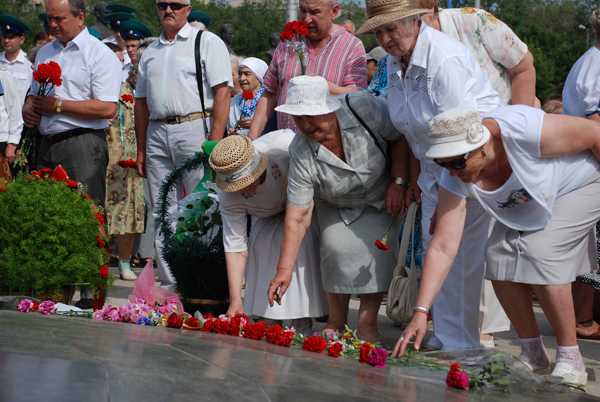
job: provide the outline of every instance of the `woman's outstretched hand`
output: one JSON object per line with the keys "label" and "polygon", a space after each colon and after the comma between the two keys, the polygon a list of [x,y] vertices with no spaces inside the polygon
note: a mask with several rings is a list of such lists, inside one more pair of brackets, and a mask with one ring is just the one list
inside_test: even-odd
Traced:
{"label": "woman's outstretched hand", "polygon": [[397,342],[392,355],[395,358],[403,355],[410,341],[415,337],[414,347],[418,350],[421,346],[421,343],[427,330],[427,315],[422,313],[414,313],[413,317],[407,328],[403,331],[402,335]]}

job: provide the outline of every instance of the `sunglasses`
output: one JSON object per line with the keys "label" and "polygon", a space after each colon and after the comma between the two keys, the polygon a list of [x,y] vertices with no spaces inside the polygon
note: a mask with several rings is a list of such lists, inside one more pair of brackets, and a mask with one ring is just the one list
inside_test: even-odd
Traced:
{"label": "sunglasses", "polygon": [[187,4],[172,2],[159,2],[158,4],[157,2],[157,7],[161,10],[165,10],[169,7],[170,7],[172,11],[177,11],[183,8],[188,6]]}
{"label": "sunglasses", "polygon": [[468,158],[471,152],[467,152],[462,159],[450,161],[451,162],[442,162],[434,158],[434,162],[442,168],[459,170],[464,169],[466,166],[466,161]]}

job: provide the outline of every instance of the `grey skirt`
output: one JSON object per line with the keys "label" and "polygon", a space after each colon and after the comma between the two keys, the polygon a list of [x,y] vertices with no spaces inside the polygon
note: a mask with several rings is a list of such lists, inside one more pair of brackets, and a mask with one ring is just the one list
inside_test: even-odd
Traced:
{"label": "grey skirt", "polygon": [[[321,271],[323,287],[327,292],[345,294],[357,294],[382,292],[388,290],[398,258],[399,246],[398,236],[403,220],[403,216],[398,216],[395,220],[384,208],[380,211],[372,207],[365,207],[360,217],[348,226],[340,217],[339,209],[315,198],[315,207],[318,218],[321,241]],[[384,238],[387,228],[394,221],[390,229],[387,243],[390,247],[388,251],[379,250],[375,245],[376,240]]]}
{"label": "grey skirt", "polygon": [[558,285],[573,282],[577,276],[597,271],[597,257],[595,235],[595,225],[600,219],[600,174],[597,170],[577,189],[555,200],[552,217],[547,226],[543,230],[521,232],[511,229],[499,222],[495,223],[486,245],[486,279],[541,285]]}

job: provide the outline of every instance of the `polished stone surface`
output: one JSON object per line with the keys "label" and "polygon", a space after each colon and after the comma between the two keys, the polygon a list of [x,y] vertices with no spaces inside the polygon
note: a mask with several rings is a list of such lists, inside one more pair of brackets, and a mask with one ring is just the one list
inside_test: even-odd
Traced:
{"label": "polished stone surface", "polygon": [[285,348],[247,339],[190,331],[145,327],[128,324],[95,321],[90,319],[49,316],[0,311],[0,402],[29,401],[178,401],[323,401],[462,401],[467,400],[510,401],[542,400],[547,401],[591,401],[599,398],[576,391],[559,392],[543,389],[535,395],[508,394],[493,390],[464,392],[446,388],[443,376],[421,370],[395,366],[379,369],[348,359],[338,359],[303,351],[298,348]]}

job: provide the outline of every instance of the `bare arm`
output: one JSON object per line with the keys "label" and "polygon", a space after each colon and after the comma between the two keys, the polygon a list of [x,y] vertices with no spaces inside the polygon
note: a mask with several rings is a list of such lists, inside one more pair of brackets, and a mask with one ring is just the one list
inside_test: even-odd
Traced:
{"label": "bare arm", "polygon": [[329,88],[330,92],[330,95],[333,96],[342,94],[349,93],[356,91],[356,89],[351,87],[346,87],[340,86],[332,82],[328,81]]}
{"label": "bare arm", "polygon": [[229,87],[227,82],[224,82],[213,87],[212,88],[215,95],[213,111],[213,122],[210,135],[210,141],[219,141],[222,139],[226,129],[229,113],[231,100]]}
{"label": "bare arm", "polygon": [[[83,101],[72,101],[62,100],[61,113],[73,117],[92,120],[99,119],[110,119],[114,118],[117,110],[117,102],[104,102],[96,99]],[[38,112],[48,114],[55,114],[56,112],[59,99],[55,97],[44,97],[35,95],[31,97],[34,109]]]}
{"label": "bare arm", "polygon": [[280,257],[277,266],[277,273],[270,283],[268,291],[268,297],[270,305],[273,306],[275,301],[281,305],[281,299],[287,289],[292,278],[292,273],[303,238],[311,223],[312,211],[315,203],[311,201],[311,205],[304,207],[296,207],[289,204],[286,205],[286,213],[284,225],[284,229],[280,251]]}
{"label": "bare arm", "polygon": [[277,106],[277,101],[276,94],[265,89],[256,107],[251,126],[247,136],[252,140],[258,139],[264,128],[273,115],[275,107]]}
{"label": "bare arm", "polygon": [[540,152],[542,157],[549,158],[590,150],[591,150],[600,161],[600,126],[596,118],[588,119],[577,117],[564,115],[546,114],[544,117],[540,142]]}
{"label": "bare arm", "polygon": [[232,317],[239,313],[244,313],[243,306],[241,297],[242,283],[248,255],[248,250],[241,252],[227,252],[225,253],[227,268],[227,273],[229,285],[229,294],[230,306],[226,315]]}
{"label": "bare arm", "polygon": [[[454,261],[460,244],[465,221],[467,200],[451,193],[440,187],[438,201],[438,222],[436,230],[426,254],[419,291],[416,303],[417,306],[430,309],[442,286]],[[411,322],[403,333],[394,350],[393,357],[403,354],[410,340],[416,336],[414,348],[419,349],[427,328],[427,322],[425,314],[413,314]]]}
{"label": "bare arm", "polygon": [[421,190],[418,185],[418,178],[420,174],[420,161],[414,156],[413,152],[409,148],[409,181],[410,183],[406,193],[406,200],[405,205],[408,206],[414,201],[421,204]]}
{"label": "bare arm", "polygon": [[[400,177],[407,181],[409,180],[409,155],[408,143],[403,135],[400,140],[390,144],[391,148],[391,160],[392,164],[391,169],[391,178]],[[386,191],[385,206],[386,210],[394,217],[398,212],[404,213],[406,209],[405,199],[406,195],[406,187],[397,184],[393,182],[389,184],[389,185]]]}
{"label": "bare arm", "polygon": [[518,65],[512,68],[506,70],[512,79],[511,86],[511,101],[513,105],[517,104],[521,104],[534,107],[535,93],[536,73],[533,61],[534,61],[532,54],[528,51],[524,57]]}
{"label": "bare arm", "polygon": [[135,116],[135,123],[137,147],[137,155],[136,166],[138,173],[141,177],[146,177],[146,139],[150,113],[147,104],[146,98],[137,98],[135,104],[134,110]]}

